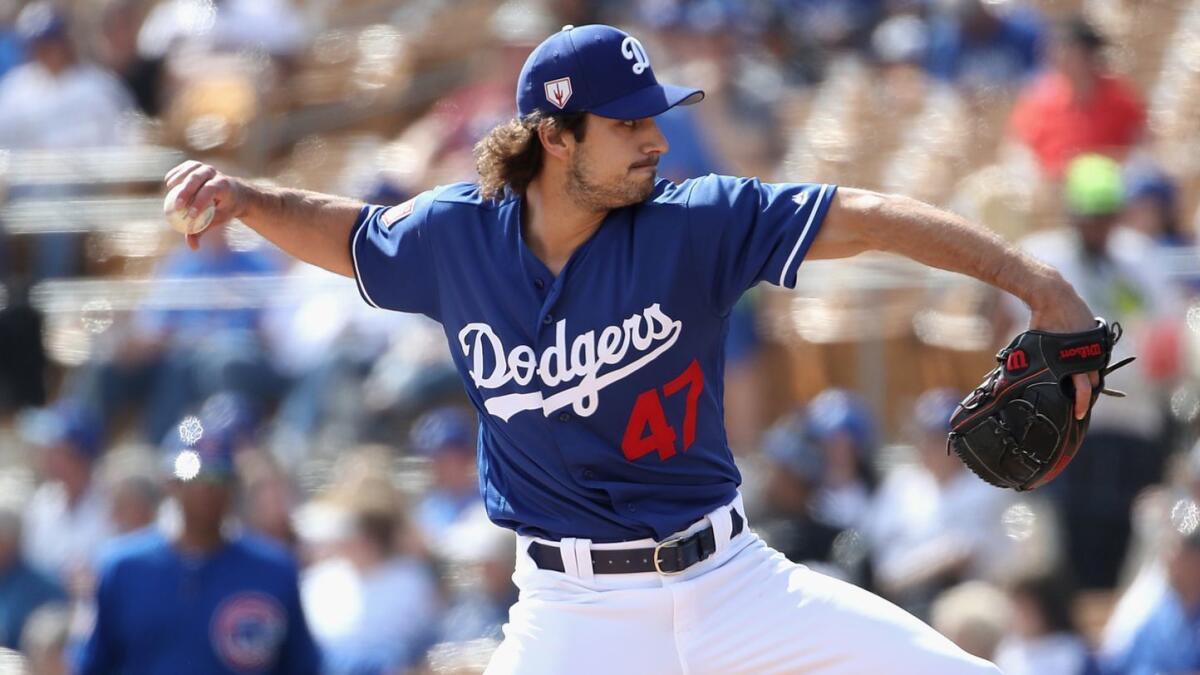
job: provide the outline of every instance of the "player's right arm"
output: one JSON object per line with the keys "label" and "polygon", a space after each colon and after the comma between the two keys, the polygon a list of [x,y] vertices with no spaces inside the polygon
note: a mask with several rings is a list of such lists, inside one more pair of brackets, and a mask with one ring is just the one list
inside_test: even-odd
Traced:
{"label": "player's right arm", "polygon": [[201,210],[211,203],[216,206],[213,222],[203,233],[188,236],[189,247],[197,248],[200,237],[214,228],[237,218],[293,257],[345,276],[355,277],[355,270],[347,243],[364,204],[355,200],[307,191],[256,186],[246,180],[221,173],[211,166],[197,161],[185,161],[167,173],[165,181],[167,191],[182,183],[186,184],[177,201],[177,208]]}

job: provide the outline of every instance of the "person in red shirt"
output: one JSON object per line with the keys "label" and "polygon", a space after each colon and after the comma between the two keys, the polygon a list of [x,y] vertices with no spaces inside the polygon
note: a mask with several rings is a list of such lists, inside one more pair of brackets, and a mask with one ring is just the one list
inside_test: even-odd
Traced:
{"label": "person in red shirt", "polygon": [[1066,165],[1073,157],[1086,152],[1099,152],[1120,159],[1140,138],[1145,120],[1145,108],[1138,93],[1128,82],[1109,73],[1100,54],[1106,42],[1088,23],[1078,17],[1062,25],[1057,32],[1052,52],[1051,69],[1028,86],[1019,99],[1011,119],[1011,133],[1033,152],[1044,173],[1051,178],[1060,178]]}

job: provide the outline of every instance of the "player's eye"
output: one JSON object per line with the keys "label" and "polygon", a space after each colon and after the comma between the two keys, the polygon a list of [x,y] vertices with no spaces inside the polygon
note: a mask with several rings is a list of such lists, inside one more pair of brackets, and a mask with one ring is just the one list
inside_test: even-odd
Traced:
{"label": "player's eye", "polygon": [[638,120],[622,120],[622,126],[626,127],[631,129],[636,127]]}

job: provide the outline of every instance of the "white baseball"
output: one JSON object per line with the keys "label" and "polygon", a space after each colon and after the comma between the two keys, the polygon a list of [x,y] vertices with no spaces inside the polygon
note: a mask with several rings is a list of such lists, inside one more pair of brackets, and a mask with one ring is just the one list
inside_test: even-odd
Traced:
{"label": "white baseball", "polygon": [[181,183],[169,191],[165,198],[163,208],[164,214],[168,223],[173,229],[182,234],[196,234],[201,232],[209,226],[215,214],[215,204],[211,203],[192,219],[187,218],[187,209],[175,209],[175,203],[185,184]]}

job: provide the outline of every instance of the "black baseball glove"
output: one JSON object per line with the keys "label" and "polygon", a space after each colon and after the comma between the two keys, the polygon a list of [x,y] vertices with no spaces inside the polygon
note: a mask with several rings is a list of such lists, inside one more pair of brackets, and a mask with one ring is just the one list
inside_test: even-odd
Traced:
{"label": "black baseball glove", "polygon": [[[959,406],[952,417],[948,445],[968,467],[984,480],[996,486],[1023,491],[1041,486],[1056,477],[1074,457],[1087,430],[1091,411],[1101,393],[1117,396],[1125,394],[1104,388],[1104,376],[1132,361],[1133,356],[1109,367],[1113,347],[1122,335],[1120,325],[1097,318],[1097,326],[1089,331],[1063,334],[1032,330],[1022,333],[996,355],[999,364]],[[1075,419],[1075,391],[1071,375],[1098,370],[1101,382],[1093,390],[1087,416],[1081,420]]]}

